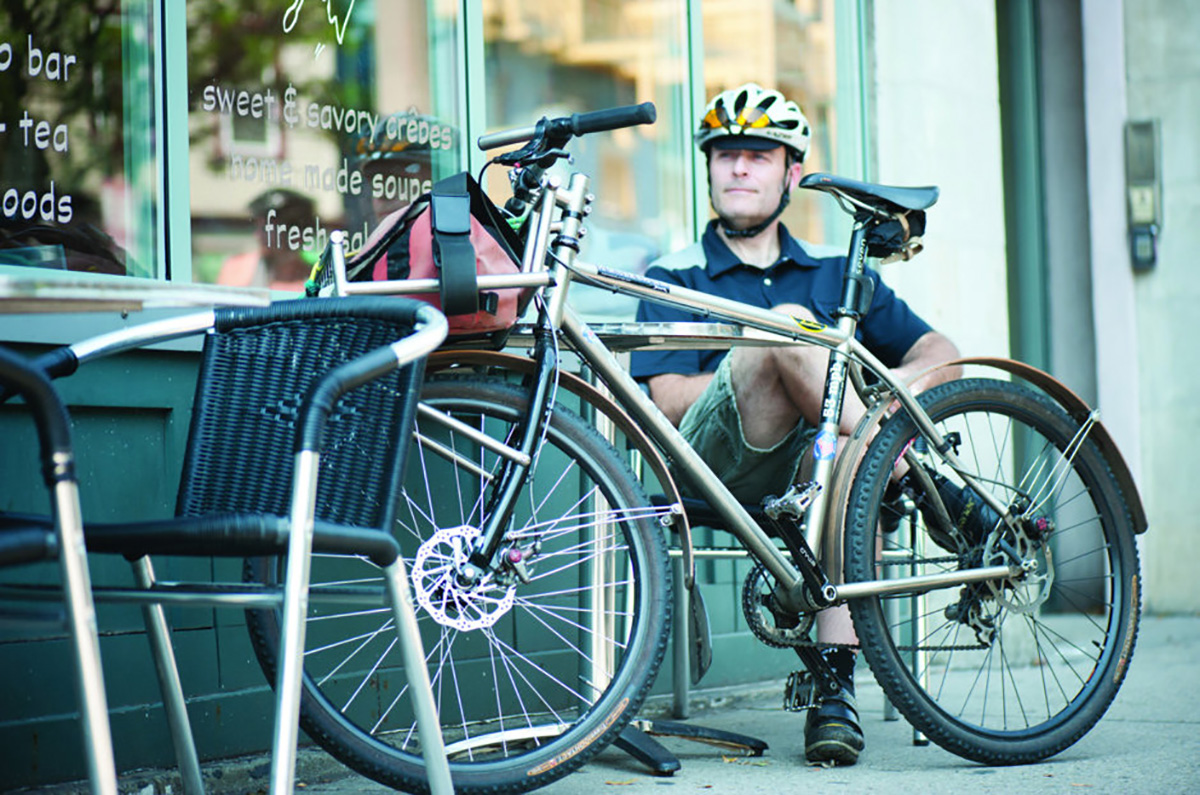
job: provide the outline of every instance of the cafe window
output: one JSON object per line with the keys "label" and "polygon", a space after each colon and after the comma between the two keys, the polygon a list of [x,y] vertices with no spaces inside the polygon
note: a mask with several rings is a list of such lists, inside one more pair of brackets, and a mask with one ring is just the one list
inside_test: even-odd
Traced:
{"label": "cafe window", "polygon": [[[751,81],[780,91],[785,97],[798,103],[810,124],[812,139],[804,163],[805,173],[837,171],[836,80],[834,0],[794,0],[788,3],[771,0],[703,0],[703,79],[706,98]],[[780,218],[794,236],[813,242],[843,244],[843,237],[827,241],[830,215],[839,212],[823,194],[803,190],[793,191],[790,204]]]}
{"label": "cafe window", "polygon": [[461,25],[457,4],[422,0],[335,3],[210,0],[187,5],[191,233],[195,281],[299,291],[332,230],[346,230],[350,249],[360,246],[381,216],[408,203],[430,189],[432,182],[462,168],[464,133],[459,111],[462,75],[458,73]]}
{"label": "cafe window", "polygon": [[[690,242],[690,158],[686,131],[690,124],[686,87],[688,61],[687,6],[682,0],[639,2],[632,0],[496,0],[483,3],[484,72],[487,131],[529,125],[542,117],[578,113],[650,101],[658,108],[656,124],[585,136],[570,143],[574,163],[557,165],[557,171],[580,170],[592,177],[591,191],[596,197],[581,255],[587,260],[639,273],[656,257]],[[597,291],[578,289],[572,301],[591,319],[632,319],[636,302]],[[494,198],[503,199],[508,184],[497,174],[487,186]]]}
{"label": "cafe window", "polygon": [[[192,0],[178,7],[160,0],[5,0],[0,12],[0,267],[25,266],[91,273],[299,289],[333,229],[346,229],[353,249],[382,215],[426,192],[434,181],[469,166],[476,174],[487,156],[474,150],[474,138],[487,131],[533,124],[539,117],[651,101],[659,113],[656,124],[592,135],[572,143],[574,167],[591,175],[596,202],[583,257],[638,273],[654,258],[693,242],[709,212],[704,169],[691,141],[696,118],[708,96],[750,80],[779,89],[802,104],[815,133],[806,169],[847,172],[838,162],[838,108],[860,93],[857,76],[838,92],[834,17],[858,15],[851,0],[370,0],[334,1]],[[783,218],[793,234],[826,243],[836,211],[822,197],[799,191]],[[590,317],[632,317],[633,308],[581,290],[576,294]],[[502,169],[485,172],[486,188],[499,203],[508,192]]]}
{"label": "cafe window", "polygon": [[0,7],[0,267],[18,266],[121,276],[155,277],[158,245],[157,207],[159,194],[158,163],[153,131],[157,120],[154,51],[158,27],[155,5],[149,0],[123,0],[101,3],[72,0],[6,0]]}

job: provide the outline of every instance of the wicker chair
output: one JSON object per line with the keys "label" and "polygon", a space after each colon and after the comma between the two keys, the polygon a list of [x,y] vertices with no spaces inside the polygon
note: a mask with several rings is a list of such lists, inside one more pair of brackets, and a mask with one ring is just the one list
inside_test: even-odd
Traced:
{"label": "wicker chair", "polygon": [[[291,792],[295,765],[310,557],[314,551],[366,556],[385,570],[396,626],[404,653],[432,791],[450,792],[450,779],[399,546],[388,532],[426,355],[446,337],[445,317],[424,303],[400,298],[337,298],[288,301],[257,309],[222,309],[148,324],[49,353],[38,362],[52,375],[68,374],[84,361],[166,339],[204,332],[204,345],[175,518],[158,521],[84,526],[88,553],[116,553],[132,560],[137,589],[93,589],[96,598],[142,603],[185,790],[202,792],[199,766],[162,604],[212,605],[281,610],[271,792]],[[150,555],[229,557],[286,556],[282,588],[244,583],[158,583]],[[47,526],[45,520],[0,515],[0,533]]]}

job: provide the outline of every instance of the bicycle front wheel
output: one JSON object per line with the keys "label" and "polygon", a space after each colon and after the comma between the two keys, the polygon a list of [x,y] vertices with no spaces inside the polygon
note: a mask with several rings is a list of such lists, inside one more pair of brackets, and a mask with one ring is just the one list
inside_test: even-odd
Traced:
{"label": "bicycle front wheel", "polygon": [[[513,431],[528,411],[525,391],[495,378],[430,378],[423,387],[422,404],[458,421],[454,428],[425,411],[419,417],[395,524],[409,573],[456,792],[516,793],[539,787],[574,770],[612,741],[638,710],[651,687],[666,648],[672,604],[666,547],[656,509],[617,452],[575,413],[556,406],[499,553],[508,562],[470,582],[456,575],[483,523],[500,457],[474,434],[514,444]],[[308,617],[302,723],[309,735],[348,766],[382,783],[414,792],[426,789],[416,728],[389,611],[320,604],[315,598]],[[363,560],[322,556],[313,558],[313,592],[327,585],[382,588],[378,570]],[[270,676],[276,659],[277,615],[259,613],[251,636]]]}
{"label": "bicycle front wheel", "polygon": [[[1123,680],[1134,645],[1140,609],[1138,558],[1126,502],[1107,462],[1081,426],[1045,396],[1021,385],[986,379],[968,379],[940,385],[919,396],[926,411],[982,485],[1019,518],[1017,530],[1007,529],[975,499],[972,507],[995,522],[977,523],[974,535],[937,529],[923,507],[898,524],[880,515],[895,463],[923,444],[911,419],[898,414],[887,421],[867,450],[851,491],[845,544],[847,582],[919,576],[1010,562],[1010,553],[1038,565],[1020,577],[933,591],[853,600],[850,605],[863,652],[885,694],[914,727],[951,752],[987,764],[1027,764],[1056,754],[1080,739],[1105,713]],[[932,454],[916,457],[946,493],[962,494],[963,480]],[[954,514],[961,527],[971,527],[965,513]]]}

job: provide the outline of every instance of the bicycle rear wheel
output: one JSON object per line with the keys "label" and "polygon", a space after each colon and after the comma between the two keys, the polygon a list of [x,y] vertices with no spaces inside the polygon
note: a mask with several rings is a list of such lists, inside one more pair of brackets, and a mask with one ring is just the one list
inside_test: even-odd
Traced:
{"label": "bicycle rear wheel", "polygon": [[[1140,610],[1138,558],[1126,502],[1107,462],[1079,425],[1049,399],[1028,388],[999,380],[970,379],[939,385],[919,397],[928,414],[988,490],[1023,519],[1015,532],[990,522],[983,536],[964,540],[955,532],[931,532],[920,510],[891,533],[880,528],[881,504],[895,464],[919,437],[911,419],[898,414],[886,422],[867,450],[851,491],[845,545],[847,582],[915,576],[1008,562],[1000,541],[1039,565],[1023,578],[930,591],[926,594],[871,597],[850,602],[863,652],[886,695],[914,727],[951,752],[987,764],[1027,764],[1056,754],[1080,739],[1102,716],[1119,690],[1134,646]],[[931,455],[924,455],[922,465],[960,487],[962,479]]]}
{"label": "bicycle rear wheel", "polygon": [[[462,432],[420,416],[394,525],[409,572],[456,792],[474,793],[520,792],[539,787],[572,771],[611,742],[638,710],[653,682],[668,641],[671,601],[666,545],[648,496],[614,449],[575,413],[556,407],[500,553],[513,563],[466,586],[452,572],[483,523],[490,476],[498,470],[499,457]],[[315,597],[308,617],[302,726],[325,749],[355,770],[388,785],[414,792],[426,789],[419,745],[389,611],[381,608],[354,609],[321,603]],[[498,379],[432,378],[424,385],[421,402],[492,438],[507,441],[528,407],[525,392]],[[360,558],[314,557],[312,580],[315,593],[326,585],[383,590],[378,570]],[[268,676],[273,676],[278,634],[276,613],[257,612],[250,620],[255,647]],[[281,574],[258,561],[251,575],[270,582]]]}

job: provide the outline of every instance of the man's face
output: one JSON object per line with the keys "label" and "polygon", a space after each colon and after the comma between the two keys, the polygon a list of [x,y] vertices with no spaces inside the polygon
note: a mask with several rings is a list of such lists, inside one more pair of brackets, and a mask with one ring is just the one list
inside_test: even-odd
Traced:
{"label": "man's face", "polygon": [[803,166],[795,162],[789,167],[785,149],[779,146],[768,150],[712,148],[709,160],[710,195],[714,210],[734,228],[748,228],[768,218],[777,208],[785,186],[798,180]]}

